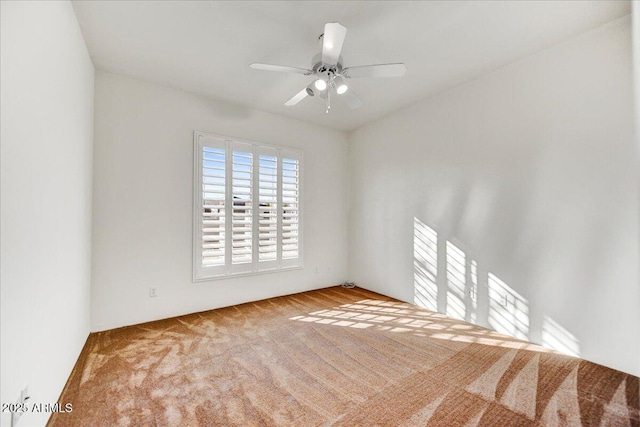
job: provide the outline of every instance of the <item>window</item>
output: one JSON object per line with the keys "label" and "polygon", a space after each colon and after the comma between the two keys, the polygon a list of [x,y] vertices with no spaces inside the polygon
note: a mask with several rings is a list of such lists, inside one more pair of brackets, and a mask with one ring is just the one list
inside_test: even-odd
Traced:
{"label": "window", "polygon": [[301,202],[301,152],[297,150],[194,132],[194,281],[292,268],[302,267]]}

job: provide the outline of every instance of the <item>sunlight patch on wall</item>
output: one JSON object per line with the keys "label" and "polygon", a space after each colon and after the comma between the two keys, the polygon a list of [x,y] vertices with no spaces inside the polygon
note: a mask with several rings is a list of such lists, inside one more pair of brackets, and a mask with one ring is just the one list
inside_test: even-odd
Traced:
{"label": "sunlight patch on wall", "polygon": [[543,323],[542,336],[542,345],[553,349],[562,353],[578,357],[580,356],[580,352],[579,343],[576,337],[551,318],[545,315]]}
{"label": "sunlight patch on wall", "polygon": [[466,277],[466,257],[464,252],[451,242],[447,241],[446,244],[447,301],[446,314],[457,319],[465,320],[466,311],[465,299]]}
{"label": "sunlight patch on wall", "polygon": [[433,311],[437,311],[437,296],[438,292],[436,280],[437,274],[437,233],[431,228],[418,219],[414,217],[414,304]]}
{"label": "sunlight patch on wall", "polygon": [[529,310],[528,301],[496,276],[490,272],[488,276],[489,300],[489,323],[494,330],[525,340],[528,339],[529,331]]}
{"label": "sunlight patch on wall", "polygon": [[[456,244],[414,216],[414,305],[433,311],[443,313],[450,317],[489,327],[495,331],[522,340],[529,341],[531,336],[541,336],[531,331],[529,301],[496,275],[486,269],[479,270],[478,263],[464,247],[464,243]],[[579,341],[571,333],[549,317],[545,316],[541,332],[542,344],[549,349],[571,355],[580,356]],[[437,337],[445,339],[446,334]],[[466,338],[455,338],[462,340]]]}

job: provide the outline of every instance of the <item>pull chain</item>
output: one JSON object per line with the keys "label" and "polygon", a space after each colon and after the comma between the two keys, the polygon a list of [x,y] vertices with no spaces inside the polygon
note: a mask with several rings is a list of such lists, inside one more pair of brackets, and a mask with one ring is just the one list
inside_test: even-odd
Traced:
{"label": "pull chain", "polygon": [[331,107],[330,102],[330,90],[327,90],[326,108],[325,114],[326,113],[328,114]]}

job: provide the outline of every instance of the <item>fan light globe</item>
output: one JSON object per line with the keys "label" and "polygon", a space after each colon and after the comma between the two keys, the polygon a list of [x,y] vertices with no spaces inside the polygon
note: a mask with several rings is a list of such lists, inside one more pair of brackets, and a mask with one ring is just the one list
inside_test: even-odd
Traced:
{"label": "fan light globe", "polygon": [[305,90],[308,96],[312,97],[315,96],[316,93],[315,92],[313,83],[312,81],[305,89]]}
{"label": "fan light globe", "polygon": [[345,93],[348,89],[348,87],[344,81],[343,77],[338,76],[334,78],[334,83],[337,94],[341,95]]}
{"label": "fan light globe", "polygon": [[320,78],[316,80],[314,84],[316,88],[316,89],[321,90],[321,91],[326,89],[327,88],[327,84],[325,80]]}

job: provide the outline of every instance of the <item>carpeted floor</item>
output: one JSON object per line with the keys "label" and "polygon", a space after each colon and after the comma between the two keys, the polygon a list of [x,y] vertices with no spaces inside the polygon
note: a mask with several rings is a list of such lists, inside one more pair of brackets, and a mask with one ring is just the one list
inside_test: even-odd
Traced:
{"label": "carpeted floor", "polygon": [[72,402],[73,412],[53,414],[49,426],[422,426],[640,426],[640,378],[554,352],[364,290],[335,287],[91,334],[59,402]]}

